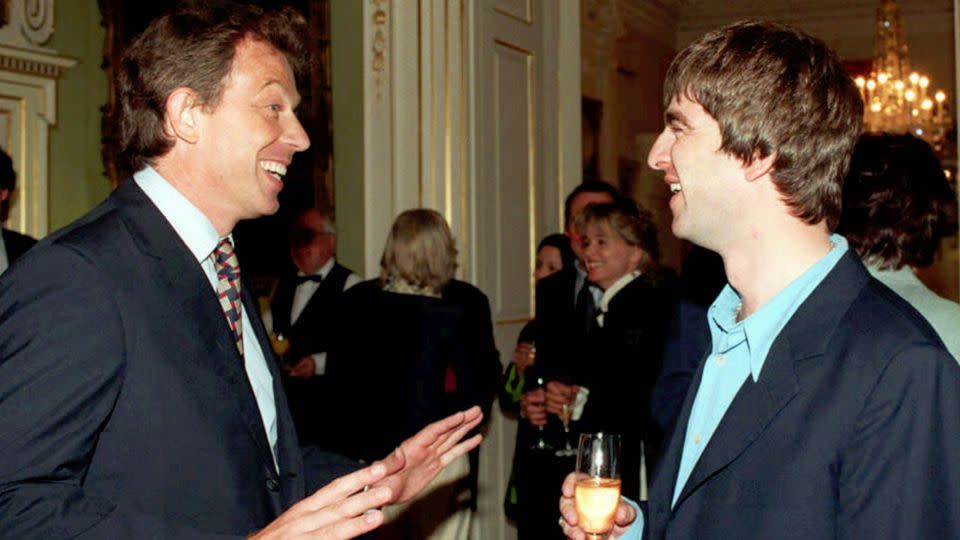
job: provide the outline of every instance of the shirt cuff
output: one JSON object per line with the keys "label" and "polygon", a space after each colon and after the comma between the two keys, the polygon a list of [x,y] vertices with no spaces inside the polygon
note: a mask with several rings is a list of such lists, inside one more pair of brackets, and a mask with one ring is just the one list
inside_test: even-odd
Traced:
{"label": "shirt cuff", "polygon": [[571,421],[579,421],[582,416],[584,407],[586,405],[589,393],[589,389],[580,385],[578,393],[574,396],[573,407],[573,411],[571,417]]}
{"label": "shirt cuff", "polygon": [[315,366],[315,375],[324,375],[325,371],[326,357],[327,352],[321,352],[319,353],[314,353],[312,356]]}

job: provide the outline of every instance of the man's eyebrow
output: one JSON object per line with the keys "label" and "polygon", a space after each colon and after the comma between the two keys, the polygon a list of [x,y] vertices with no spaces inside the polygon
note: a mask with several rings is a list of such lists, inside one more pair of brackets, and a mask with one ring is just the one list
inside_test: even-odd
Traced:
{"label": "man's eyebrow", "polygon": [[684,115],[678,111],[674,111],[668,110],[665,114],[665,123],[669,126],[675,126],[679,125],[680,127],[687,128],[691,127],[689,123]]}

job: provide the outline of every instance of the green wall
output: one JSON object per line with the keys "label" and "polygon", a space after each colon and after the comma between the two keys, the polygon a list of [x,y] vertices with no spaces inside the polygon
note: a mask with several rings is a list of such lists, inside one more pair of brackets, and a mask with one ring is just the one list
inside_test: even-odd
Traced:
{"label": "green wall", "polygon": [[366,269],[364,263],[364,176],[363,153],[364,146],[363,101],[363,2],[352,0],[331,0],[330,6],[331,36],[331,70],[334,162],[334,185],[338,240],[337,259],[362,276],[377,269]]}
{"label": "green wall", "polygon": [[100,25],[100,12],[94,0],[61,0],[55,4],[55,33],[47,44],[61,55],[70,57],[78,61],[77,65],[67,70],[58,83],[57,124],[51,128],[49,142],[49,230],[53,231],[72,221],[93,207],[109,194],[111,187],[104,175],[100,155],[100,108],[106,101],[107,90],[105,73],[101,70],[104,30]]}

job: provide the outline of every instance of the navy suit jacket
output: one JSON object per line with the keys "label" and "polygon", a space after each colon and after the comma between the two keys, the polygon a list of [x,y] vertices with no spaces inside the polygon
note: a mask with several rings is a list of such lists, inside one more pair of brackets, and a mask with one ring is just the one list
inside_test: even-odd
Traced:
{"label": "navy suit jacket", "polygon": [[856,256],[849,251],[799,309],[773,343],[757,383],[749,377],[736,396],[692,472],[673,508],[671,502],[692,403],[702,376],[701,362],[682,407],[678,423],[650,489],[644,536],[650,538],[705,539],[960,538],[960,368],[922,316],[889,289],[870,277]]}
{"label": "navy suit jacket", "polygon": [[273,377],[278,427],[277,456],[280,474],[275,470],[259,411],[239,354],[213,290],[201,267],[163,216],[134,182],[128,180],[90,214],[41,242],[0,278],[0,456],[0,538],[241,538],[263,527],[306,494],[304,466],[277,369],[249,287],[243,288],[243,303],[253,327],[246,335],[258,339]]}

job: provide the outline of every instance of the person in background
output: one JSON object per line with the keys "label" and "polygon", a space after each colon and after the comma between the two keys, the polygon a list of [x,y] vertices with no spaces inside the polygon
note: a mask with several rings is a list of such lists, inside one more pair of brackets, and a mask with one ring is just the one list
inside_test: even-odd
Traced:
{"label": "person in background", "polygon": [[[39,242],[0,277],[0,535],[0,539],[73,538],[255,539],[312,538],[328,540],[358,537],[383,523],[383,505],[410,500],[446,466],[479,444],[480,435],[462,439],[483,419],[479,407],[450,415],[399,444],[386,458],[366,466],[342,457],[303,451],[297,439],[265,329],[231,241],[238,221],[276,213],[285,173],[295,154],[310,144],[295,112],[300,99],[296,77],[310,72],[306,20],[292,8],[268,12],[249,4],[207,0],[182,3],[149,24],[124,53],[115,81],[120,112],[121,156],[136,173],[91,212]],[[353,429],[378,430],[384,421],[371,416]]]}
{"label": "person in background", "polygon": [[322,397],[328,390],[325,380],[326,354],[343,291],[361,281],[358,276],[335,260],[337,234],[329,216],[318,209],[312,208],[295,215],[290,234],[290,253],[294,268],[283,277],[278,284],[271,306],[271,329],[274,340],[281,338],[287,342],[288,349],[281,355],[284,363],[284,386],[301,446],[322,445],[323,425]]}
{"label": "person in background", "polygon": [[[661,368],[664,343],[675,299],[674,282],[662,277],[658,269],[659,249],[657,230],[650,213],[629,199],[622,198],[613,203],[588,205],[577,219],[584,238],[583,251],[589,280],[603,291],[593,326],[587,334],[585,349],[589,356],[579,364],[573,379],[576,383],[566,395],[559,386],[548,387],[547,398],[548,410],[560,410],[563,404],[572,404],[574,433],[620,433],[622,449],[621,474],[623,495],[637,500],[646,487],[647,471],[653,470],[660,447],[662,435],[651,414],[649,405],[651,392]],[[622,400],[626,394],[638,405],[638,409],[623,409]]]}
{"label": "person in background", "polygon": [[[564,213],[564,233],[570,240],[571,247],[576,257],[573,265],[537,282],[535,295],[536,345],[536,368],[540,377],[546,384],[569,378],[573,366],[582,359],[580,352],[594,315],[601,291],[589,283],[582,259],[582,237],[576,226],[576,219],[587,204],[611,202],[619,196],[618,191],[610,184],[596,180],[586,180],[571,191],[565,200]],[[525,538],[562,538],[562,533],[556,525],[556,509],[553,497],[557,491],[555,483],[543,482],[538,479],[561,477],[566,472],[568,459],[558,459],[553,456],[553,447],[562,443],[562,424],[556,415],[546,413],[544,392],[539,392],[527,381],[525,394],[521,400],[521,415],[532,425],[543,430],[543,439],[552,449],[547,453],[520,465],[519,470],[534,480],[535,488],[527,488],[527,500],[536,507],[527,507],[518,526]],[[521,477],[519,486],[524,489]]]}
{"label": "person in background", "polygon": [[[442,215],[431,209],[412,209],[398,214],[387,238],[381,260],[380,278],[363,282],[345,292],[328,356],[329,404],[326,409],[337,411],[324,447],[361,460],[371,460],[435,420],[463,407],[478,406],[488,412],[496,393],[501,369],[494,341],[491,314],[487,298],[478,288],[453,278],[457,263],[457,252],[449,226]],[[476,494],[476,469],[464,455],[442,472],[419,496],[407,504],[386,508],[387,522],[377,533],[377,539],[397,539],[466,540],[471,527],[471,500]],[[370,430],[362,427],[373,417],[379,424]]]}
{"label": "person in background", "polygon": [[[3,227],[0,236],[0,275],[17,259],[36,244],[36,239],[31,237]],[[12,198],[16,188],[16,176],[11,157],[0,148],[0,225],[5,224],[9,216]]]}
{"label": "person in background", "polygon": [[[518,523],[519,538],[536,538],[528,532],[527,519],[531,514],[530,507],[540,502],[535,499],[547,494],[543,492],[541,479],[524,477],[519,470],[523,463],[541,453],[530,448],[539,432],[524,416],[518,426],[511,476],[504,502],[508,517]],[[532,408],[539,410],[541,415],[546,415],[544,391],[540,389],[525,393],[528,375],[535,376],[530,368],[535,362],[536,318],[525,324],[521,330],[511,360],[506,369],[499,395],[500,408],[507,414],[518,416],[522,397],[535,404]],[[546,236],[538,244],[533,275],[536,282],[556,273],[573,267],[575,258],[568,236],[555,232]],[[524,492],[531,491],[521,500],[518,480],[525,478]]]}
{"label": "person in background", "polygon": [[[679,52],[668,69],[664,86],[665,123],[648,156],[649,167],[665,172],[674,234],[721,255],[728,283],[707,311],[712,346],[698,369],[652,481],[645,510],[623,498],[614,512],[611,538],[688,539],[959,538],[960,526],[960,368],[926,320],[905,301],[873,278],[835,229],[841,216],[842,184],[862,125],[863,104],[858,90],[835,54],[820,40],[778,23],[742,21],[708,33]],[[566,478],[559,506],[563,530],[571,538],[584,538],[574,501],[575,475]],[[625,394],[618,396],[632,412],[643,406]]]}
{"label": "person in background", "polygon": [[943,238],[957,235],[957,196],[947,179],[940,161],[928,143],[911,135],[864,134],[857,143],[843,190],[843,207],[838,232],[846,237],[851,247],[861,258],[872,275],[904,298],[929,321],[954,357],[960,359],[960,305],[937,295],[923,284],[915,275],[916,270],[930,266]]}

